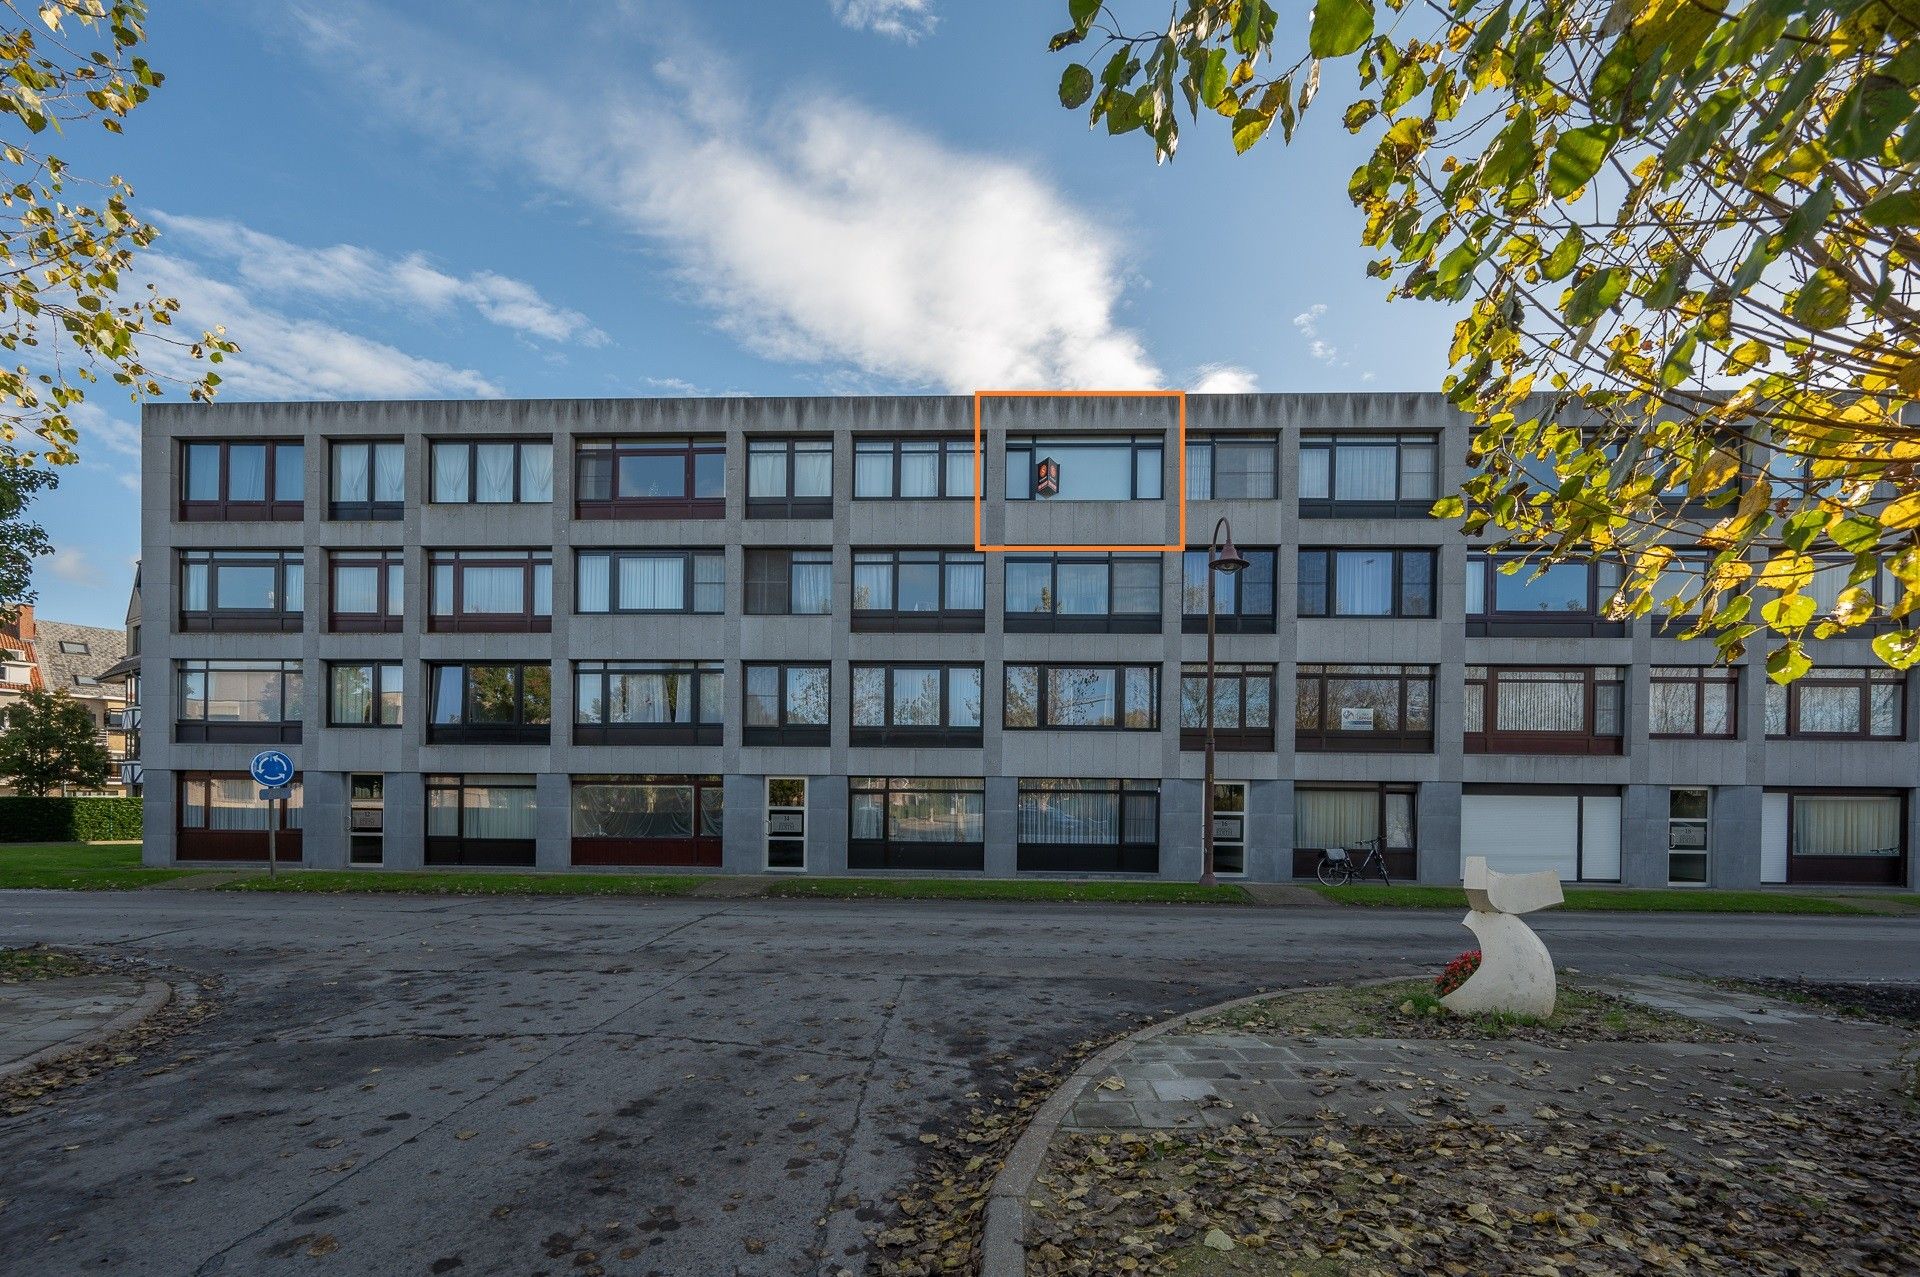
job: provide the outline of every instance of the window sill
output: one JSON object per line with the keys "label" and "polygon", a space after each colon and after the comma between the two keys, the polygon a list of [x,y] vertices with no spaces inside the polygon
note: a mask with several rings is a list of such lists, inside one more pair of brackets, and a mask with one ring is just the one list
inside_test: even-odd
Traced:
{"label": "window sill", "polygon": [[551,744],[551,728],[547,725],[437,725],[426,729],[426,743],[433,744],[513,744],[546,745]]}
{"label": "window sill", "polygon": [[297,723],[213,723],[190,721],[175,721],[174,743],[185,744],[296,744],[301,743],[303,724]]}

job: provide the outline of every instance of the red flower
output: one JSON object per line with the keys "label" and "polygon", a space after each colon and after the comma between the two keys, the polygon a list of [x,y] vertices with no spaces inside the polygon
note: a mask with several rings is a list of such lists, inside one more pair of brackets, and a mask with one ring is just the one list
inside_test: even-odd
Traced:
{"label": "red flower", "polygon": [[1435,981],[1437,994],[1443,997],[1453,992],[1463,985],[1477,970],[1482,960],[1481,951],[1476,949],[1464,952],[1448,963]]}

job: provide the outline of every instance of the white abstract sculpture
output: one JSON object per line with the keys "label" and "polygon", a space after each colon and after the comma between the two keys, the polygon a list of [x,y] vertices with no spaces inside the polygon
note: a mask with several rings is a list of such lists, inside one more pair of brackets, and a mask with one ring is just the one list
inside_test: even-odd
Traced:
{"label": "white abstract sculpture", "polygon": [[1489,870],[1484,856],[1466,859],[1463,882],[1471,909],[1462,922],[1480,940],[1481,965],[1459,988],[1441,999],[1442,1004],[1457,1015],[1494,1011],[1548,1018],[1554,1011],[1557,988],[1552,958],[1543,943],[1519,915],[1562,903],[1564,899],[1559,878],[1552,870],[1509,875]]}

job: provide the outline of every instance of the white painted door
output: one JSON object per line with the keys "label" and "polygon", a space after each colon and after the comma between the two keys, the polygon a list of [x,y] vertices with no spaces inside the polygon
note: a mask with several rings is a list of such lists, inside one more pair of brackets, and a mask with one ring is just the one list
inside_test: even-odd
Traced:
{"label": "white painted door", "polygon": [[1761,882],[1771,884],[1788,882],[1789,814],[1789,794],[1768,792],[1763,794],[1761,845]]}
{"label": "white painted door", "polygon": [[1510,873],[1552,869],[1565,881],[1578,877],[1578,841],[1580,830],[1580,799],[1570,795],[1547,795],[1467,794],[1462,797],[1461,859],[1477,855],[1486,857],[1490,869]]}
{"label": "white painted door", "polygon": [[1618,881],[1621,876],[1621,847],[1622,801],[1619,796],[1588,796],[1580,798],[1582,835],[1580,851],[1580,876],[1587,881]]}

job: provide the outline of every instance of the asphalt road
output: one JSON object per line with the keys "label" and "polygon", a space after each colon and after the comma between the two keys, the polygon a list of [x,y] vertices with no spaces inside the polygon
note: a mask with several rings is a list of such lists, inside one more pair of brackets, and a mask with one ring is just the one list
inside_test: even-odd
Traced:
{"label": "asphalt road", "polygon": [[[0,1122],[0,1274],[576,1273],[597,1262],[609,1272],[708,1275],[861,1272],[866,1231],[913,1169],[921,1132],[958,1118],[975,1088],[1147,1013],[1189,1008],[1257,989],[1437,968],[1472,939],[1451,915],[1400,911],[1023,906],[976,903],[302,897],[190,892],[125,894],[0,892],[0,941],[97,945],[222,979],[221,1012],[174,1045],[196,1058],[149,1076],[171,1050],[63,1092],[51,1107]],[[1536,924],[1561,963],[1585,970],[1920,979],[1920,923],[1914,920],[1546,914]]]}

